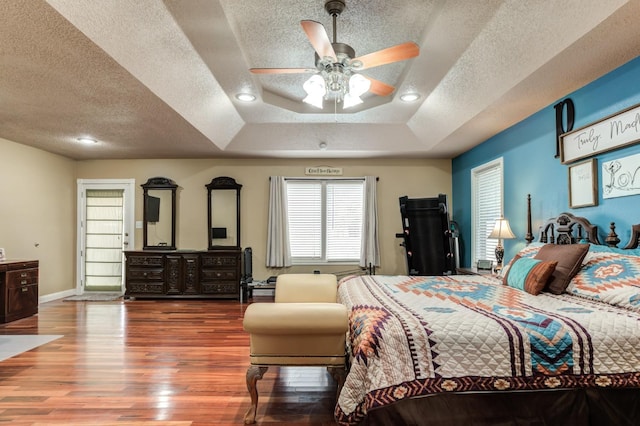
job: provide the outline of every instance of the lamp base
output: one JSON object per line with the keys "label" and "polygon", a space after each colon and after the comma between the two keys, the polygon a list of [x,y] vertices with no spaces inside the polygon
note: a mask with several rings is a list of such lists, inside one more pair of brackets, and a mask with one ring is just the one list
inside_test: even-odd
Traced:
{"label": "lamp base", "polygon": [[496,264],[495,271],[499,271],[502,269],[502,265],[504,254],[504,249],[501,243],[502,242],[499,242],[495,249]]}

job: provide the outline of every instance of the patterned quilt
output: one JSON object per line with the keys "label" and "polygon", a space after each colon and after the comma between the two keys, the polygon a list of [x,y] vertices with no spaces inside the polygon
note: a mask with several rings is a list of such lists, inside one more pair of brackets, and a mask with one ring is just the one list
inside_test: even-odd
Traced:
{"label": "patterned quilt", "polygon": [[490,276],[461,276],[442,277],[374,276],[344,277],[339,284],[339,299],[350,311],[349,347],[351,366],[335,410],[336,420],[342,425],[358,424],[370,410],[408,398],[447,392],[532,390],[583,387],[640,387],[640,312],[590,299],[564,294],[559,296],[546,293],[534,296],[520,290],[502,285],[500,281]]}

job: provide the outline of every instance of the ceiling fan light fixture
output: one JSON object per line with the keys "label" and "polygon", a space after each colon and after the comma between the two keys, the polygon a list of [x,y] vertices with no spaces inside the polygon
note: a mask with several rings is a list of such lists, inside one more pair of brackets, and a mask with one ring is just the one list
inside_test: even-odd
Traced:
{"label": "ceiling fan light fixture", "polygon": [[344,96],[343,105],[343,109],[346,109],[363,103],[362,99],[358,96],[353,95],[349,93],[348,93]]}
{"label": "ceiling fan light fixture", "polygon": [[353,74],[349,80],[349,90],[344,96],[344,101],[343,108],[347,108],[363,103],[362,99],[360,97],[370,89],[371,84],[370,80],[359,74]]}
{"label": "ceiling fan light fixture", "polygon": [[303,85],[303,88],[308,95],[302,101],[306,103],[314,106],[321,109],[323,108],[323,99],[326,94],[326,85],[325,80],[320,74],[315,74],[308,79]]}
{"label": "ceiling fan light fixture", "polygon": [[370,89],[371,85],[371,81],[363,76],[359,74],[353,74],[349,80],[349,93],[350,95],[359,97],[365,93]]}

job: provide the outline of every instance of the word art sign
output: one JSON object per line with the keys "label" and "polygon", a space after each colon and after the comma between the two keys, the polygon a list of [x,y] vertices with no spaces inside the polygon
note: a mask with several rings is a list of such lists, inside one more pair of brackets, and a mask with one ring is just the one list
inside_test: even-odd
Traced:
{"label": "word art sign", "polygon": [[325,166],[318,166],[314,167],[305,167],[305,175],[324,176],[342,176],[343,172],[342,168]]}
{"label": "word art sign", "polygon": [[640,104],[605,118],[595,123],[564,134],[560,137],[561,149],[561,163],[566,164],[584,158],[632,144],[640,141]]}

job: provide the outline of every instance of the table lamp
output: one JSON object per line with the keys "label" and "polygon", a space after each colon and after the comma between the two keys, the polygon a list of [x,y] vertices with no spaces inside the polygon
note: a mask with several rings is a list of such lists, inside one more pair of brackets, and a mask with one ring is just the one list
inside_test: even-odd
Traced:
{"label": "table lamp", "polygon": [[492,231],[488,237],[490,239],[498,239],[498,243],[495,249],[496,265],[496,271],[501,270],[504,253],[504,249],[502,245],[502,239],[512,239],[516,237],[511,230],[508,220],[501,217],[496,220],[494,227]]}

